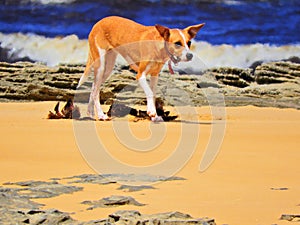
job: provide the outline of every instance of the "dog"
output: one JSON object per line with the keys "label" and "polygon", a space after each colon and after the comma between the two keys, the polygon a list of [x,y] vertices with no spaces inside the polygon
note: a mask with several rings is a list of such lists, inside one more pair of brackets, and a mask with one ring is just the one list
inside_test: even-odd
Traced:
{"label": "dog", "polygon": [[[145,26],[128,19],[116,16],[110,16],[98,21],[93,27],[88,37],[89,47],[89,51],[88,58],[85,70],[79,81],[78,88],[83,84],[92,68],[94,71],[94,80],[88,106],[88,116],[94,117],[94,111],[96,108],[96,115],[98,120],[109,120],[109,117],[102,111],[100,103],[100,86],[110,75],[112,71],[118,54],[120,54],[129,64],[132,69],[137,73],[136,78],[145,93],[147,101],[147,114],[151,117],[152,121],[162,121],[161,117],[157,115],[155,104],[155,90],[158,80],[159,73],[166,62],[169,62],[169,67],[171,72],[171,63],[176,65],[180,62],[192,60],[193,56],[189,49],[191,44],[191,40],[196,36],[198,32],[204,25],[204,23],[196,25],[190,26],[184,29],[171,29],[161,25],[149,26]],[[146,78],[147,75],[151,75],[150,80],[150,87]]]}

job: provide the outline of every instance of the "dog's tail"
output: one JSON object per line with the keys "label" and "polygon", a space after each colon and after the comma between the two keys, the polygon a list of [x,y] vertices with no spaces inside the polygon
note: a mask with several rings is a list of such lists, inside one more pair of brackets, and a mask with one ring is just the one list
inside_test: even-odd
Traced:
{"label": "dog's tail", "polygon": [[89,50],[89,52],[88,57],[85,69],[83,74],[80,79],[78,84],[77,87],[78,88],[86,81],[91,69],[91,66],[93,62],[93,59],[91,54]]}

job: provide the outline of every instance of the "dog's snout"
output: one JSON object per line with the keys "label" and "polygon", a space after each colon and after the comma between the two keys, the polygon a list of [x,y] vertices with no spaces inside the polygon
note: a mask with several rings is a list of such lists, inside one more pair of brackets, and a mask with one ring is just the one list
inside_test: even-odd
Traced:
{"label": "dog's snout", "polygon": [[193,56],[193,54],[191,53],[187,53],[186,56],[187,60],[192,60]]}

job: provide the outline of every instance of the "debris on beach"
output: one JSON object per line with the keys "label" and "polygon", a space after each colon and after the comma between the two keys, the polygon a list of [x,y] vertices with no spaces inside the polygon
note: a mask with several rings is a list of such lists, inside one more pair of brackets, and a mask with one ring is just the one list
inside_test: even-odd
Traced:
{"label": "debris on beach", "polygon": [[[110,107],[108,113],[106,114],[110,117],[123,117],[129,115],[131,115],[135,117],[134,121],[136,122],[139,120],[151,120],[151,119],[148,115],[146,110],[138,110],[134,108],[130,107],[123,103],[113,103]],[[162,118],[164,122],[173,121],[178,118],[178,115],[170,115],[170,111],[165,111],[164,108],[164,103],[161,99],[157,99],[156,102],[156,107],[157,115],[161,117],[163,117]]]}
{"label": "debris on beach", "polygon": [[79,119],[81,115],[80,112],[79,108],[78,106],[74,106],[73,101],[72,99],[69,99],[66,103],[60,113],[59,108],[60,101],[59,103],[58,101],[54,109],[54,114],[51,110],[50,112],[49,110],[48,119]]}

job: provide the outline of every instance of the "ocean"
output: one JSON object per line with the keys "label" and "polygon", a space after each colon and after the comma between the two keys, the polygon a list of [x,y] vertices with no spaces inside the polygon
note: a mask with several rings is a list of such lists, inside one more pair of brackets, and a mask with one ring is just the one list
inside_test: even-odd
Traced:
{"label": "ocean", "polygon": [[256,61],[268,61],[286,59],[290,57],[300,57],[300,0],[294,0],[189,0],[85,0],[0,0],[0,61],[16,61],[22,59],[42,62],[52,66],[62,63],[84,63],[87,58],[88,47],[87,40],[88,35],[93,25],[102,18],[111,15],[127,17],[145,25],[159,24],[173,28],[183,28],[193,24],[206,23],[193,42],[193,50],[208,68],[223,66],[248,67]]}

